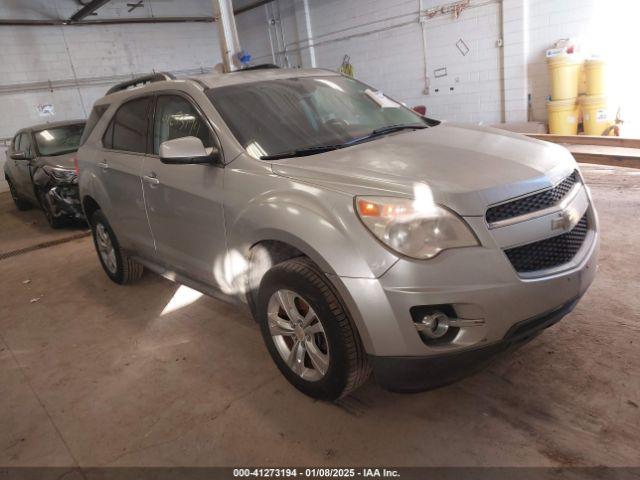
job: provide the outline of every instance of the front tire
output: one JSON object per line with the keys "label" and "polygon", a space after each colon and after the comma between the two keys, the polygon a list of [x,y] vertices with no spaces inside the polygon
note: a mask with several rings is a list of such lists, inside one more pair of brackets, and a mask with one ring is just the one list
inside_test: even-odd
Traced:
{"label": "front tire", "polygon": [[99,209],[92,215],[91,226],[95,248],[99,259],[105,272],[112,281],[118,284],[126,284],[137,280],[142,276],[144,269],[142,265],[134,260],[131,256],[122,251],[118,242],[117,238],[105,216]]}
{"label": "front tire", "polygon": [[31,203],[21,198],[17,190],[13,184],[10,179],[6,178],[6,180],[9,186],[11,196],[17,209],[20,211],[26,211],[32,208]]}
{"label": "front tire", "polygon": [[364,383],[370,374],[370,370],[363,347],[358,334],[339,298],[329,281],[313,262],[301,256],[276,265],[267,272],[261,282],[258,297],[257,312],[263,338],[272,358],[285,378],[300,391],[314,398],[329,400],[334,400],[347,395]]}
{"label": "front tire", "polygon": [[62,228],[66,223],[64,218],[54,216],[53,210],[45,192],[40,190],[37,193],[37,195],[42,209],[44,213],[45,217],[51,228],[56,229]]}

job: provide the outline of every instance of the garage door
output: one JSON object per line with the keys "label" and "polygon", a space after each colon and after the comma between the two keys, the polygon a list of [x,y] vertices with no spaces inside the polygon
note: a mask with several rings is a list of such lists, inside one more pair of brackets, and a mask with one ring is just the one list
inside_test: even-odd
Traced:
{"label": "garage door", "polygon": [[430,94],[426,99],[430,115],[451,121],[496,123],[501,121],[501,95],[500,64],[501,48],[497,45],[501,35],[500,20],[500,5],[496,3],[489,3],[481,6],[469,8],[463,11],[457,20],[448,14],[427,19],[425,23],[427,48],[427,66],[431,82]]}

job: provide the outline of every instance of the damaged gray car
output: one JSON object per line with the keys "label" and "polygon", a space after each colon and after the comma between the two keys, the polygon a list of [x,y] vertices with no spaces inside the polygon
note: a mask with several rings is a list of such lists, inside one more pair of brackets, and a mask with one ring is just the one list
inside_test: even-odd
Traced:
{"label": "damaged gray car", "polygon": [[74,220],[84,220],[79,200],[78,191],[76,155],[83,133],[85,122],[81,120],[54,122],[22,129],[14,137],[6,153],[7,157],[4,168],[5,178],[9,186],[14,203],[19,210],[27,210],[35,206],[41,207],[51,227],[58,228]]}

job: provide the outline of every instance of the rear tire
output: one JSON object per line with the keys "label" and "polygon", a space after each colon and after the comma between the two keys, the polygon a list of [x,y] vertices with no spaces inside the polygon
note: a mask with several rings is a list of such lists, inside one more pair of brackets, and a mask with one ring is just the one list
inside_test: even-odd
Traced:
{"label": "rear tire", "polygon": [[[315,264],[305,257],[298,257],[276,265],[265,274],[260,284],[257,305],[257,312],[263,338],[272,358],[281,372],[292,385],[305,394],[317,399],[334,400],[346,396],[364,383],[370,375],[370,368],[359,335],[337,293],[324,274]],[[288,314],[282,304],[293,305],[293,315]],[[309,328],[304,328],[308,317]],[[298,317],[298,322],[290,317]]]}
{"label": "rear tire", "polygon": [[17,191],[17,190],[13,184],[10,179],[6,178],[7,183],[8,183],[12,199],[16,207],[20,211],[25,211],[31,209],[32,207],[31,203],[21,198]]}
{"label": "rear tire", "polygon": [[99,209],[93,213],[91,220],[91,227],[94,243],[98,257],[103,268],[108,277],[114,282],[121,285],[133,282],[139,279],[144,274],[144,267],[130,256],[121,250],[117,238],[105,216]]}

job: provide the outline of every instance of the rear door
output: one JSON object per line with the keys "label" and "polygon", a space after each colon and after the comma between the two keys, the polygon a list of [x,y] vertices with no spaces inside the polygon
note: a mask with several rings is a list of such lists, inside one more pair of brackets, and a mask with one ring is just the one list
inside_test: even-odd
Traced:
{"label": "rear door", "polygon": [[216,278],[216,269],[220,272],[225,261],[226,249],[223,210],[223,180],[224,168],[213,165],[171,165],[162,163],[158,155],[160,144],[167,140],[189,136],[199,137],[207,149],[214,147],[220,148],[216,135],[192,99],[184,94],[178,92],[170,94],[161,94],[157,96],[152,132],[151,153],[145,160],[143,172],[143,185],[149,220],[156,244],[159,257],[166,266],[193,279],[215,286],[220,286],[220,278]]}
{"label": "rear door", "polygon": [[129,100],[118,108],[103,136],[103,148],[97,155],[98,174],[107,193],[110,203],[105,213],[122,247],[147,258],[155,258],[155,249],[146,214],[141,181],[141,173],[145,156],[147,152],[147,139],[149,119],[153,97],[147,96]]}

